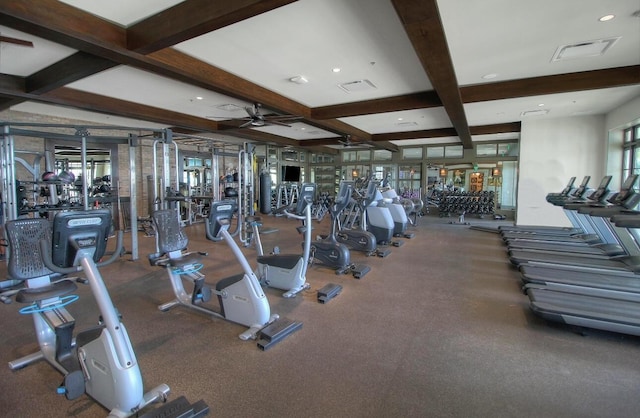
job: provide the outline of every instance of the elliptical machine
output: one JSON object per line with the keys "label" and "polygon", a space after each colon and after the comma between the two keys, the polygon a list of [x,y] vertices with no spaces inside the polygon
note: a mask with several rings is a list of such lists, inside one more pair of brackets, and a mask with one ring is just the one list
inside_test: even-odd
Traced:
{"label": "elliptical machine", "polygon": [[339,224],[339,229],[337,233],[337,238],[338,242],[343,243],[353,250],[362,252],[369,256],[377,253],[377,240],[375,235],[366,229],[366,219],[365,212],[367,203],[375,196],[376,186],[374,182],[370,181],[367,188],[366,194],[357,199],[351,198],[354,203],[356,215],[359,218],[351,224],[357,228],[346,228]]}
{"label": "elliptical machine", "polygon": [[[33,218],[12,220],[5,223],[10,249],[8,272],[12,278],[24,282],[25,287],[15,292],[16,302],[29,304],[19,312],[32,315],[40,348],[37,352],[10,362],[10,370],[18,370],[43,358],[64,375],[64,381],[57,391],[72,401],[85,393],[109,411],[109,417],[127,417],[135,414],[153,402],[164,402],[171,389],[164,383],[144,394],[141,373],[128,334],[110,297],[98,268],[114,261],[122,252],[122,231],[118,235],[117,249],[107,261],[96,264],[105,252],[107,240],[111,226],[111,215],[109,210],[59,212],[54,219],[53,232],[47,219]],[[73,337],[75,320],[64,307],[79,298],[72,293],[78,288],[73,280],[60,275],[84,271],[100,312],[100,324]]]}
{"label": "elliptical machine", "polygon": [[341,182],[338,193],[329,209],[331,220],[331,231],[329,235],[319,240],[312,242],[311,247],[311,255],[314,262],[318,260],[321,264],[334,269],[336,274],[343,274],[350,272],[357,278],[361,278],[370,271],[370,267],[363,265],[353,265],[351,262],[349,248],[344,244],[338,241],[337,234],[339,218],[340,214],[349,203],[351,196],[353,186],[353,182]]}
{"label": "elliptical machine", "polygon": [[285,216],[303,221],[304,237],[303,250],[302,254],[280,254],[264,255],[259,231],[260,219],[256,217],[247,220],[251,226],[258,256],[256,274],[260,281],[264,285],[278,289],[285,290],[282,297],[289,298],[294,297],[303,290],[309,289],[310,285],[306,281],[306,276],[312,239],[311,224],[311,209],[316,190],[316,184],[308,183],[302,185],[297,201],[295,213],[291,213],[286,210],[282,211]]}

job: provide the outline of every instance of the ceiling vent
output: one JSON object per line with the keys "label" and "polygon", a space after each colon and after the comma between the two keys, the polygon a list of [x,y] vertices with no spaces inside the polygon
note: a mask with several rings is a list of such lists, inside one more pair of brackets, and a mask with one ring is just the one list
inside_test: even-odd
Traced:
{"label": "ceiling vent", "polygon": [[233,112],[234,111],[242,110],[242,107],[238,106],[234,104],[223,104],[215,106],[215,108],[225,111]]}
{"label": "ceiling vent", "polygon": [[356,81],[344,83],[337,86],[348,93],[357,92],[367,91],[372,90],[377,88],[373,83],[368,80],[356,80]]}
{"label": "ceiling vent", "polygon": [[536,109],[538,110],[523,111],[520,115],[521,117],[536,116],[546,115],[549,111],[550,110],[544,109]]}
{"label": "ceiling vent", "polygon": [[561,61],[579,58],[594,57],[602,55],[618,41],[622,37],[615,37],[611,38],[589,41],[568,45],[563,45],[558,47],[552,59],[552,62],[557,61]]}

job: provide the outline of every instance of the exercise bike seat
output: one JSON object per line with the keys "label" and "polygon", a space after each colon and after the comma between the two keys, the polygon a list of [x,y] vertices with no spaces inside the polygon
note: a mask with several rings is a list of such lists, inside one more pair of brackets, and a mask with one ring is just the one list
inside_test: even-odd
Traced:
{"label": "exercise bike seat", "polygon": [[266,265],[290,270],[294,268],[299,261],[302,255],[296,254],[276,254],[274,255],[270,255],[258,256],[257,259],[258,263]]}
{"label": "exercise bike seat", "polygon": [[20,303],[31,303],[53,298],[64,296],[75,292],[77,288],[76,284],[69,280],[63,280],[58,282],[54,282],[46,286],[35,288],[25,288],[18,291],[15,297],[15,300]]}

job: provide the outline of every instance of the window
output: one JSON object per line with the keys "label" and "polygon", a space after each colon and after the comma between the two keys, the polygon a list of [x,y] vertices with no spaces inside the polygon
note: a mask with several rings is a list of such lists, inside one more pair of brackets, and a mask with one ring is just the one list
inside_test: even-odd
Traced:
{"label": "window", "polygon": [[453,146],[446,146],[445,149],[445,158],[459,158],[463,157],[463,146],[461,145],[457,145]]}
{"label": "window", "polygon": [[477,144],[476,149],[476,156],[481,157],[495,157],[497,154],[497,144],[493,143],[494,144]]}
{"label": "window", "polygon": [[388,150],[374,150],[374,157],[373,157],[375,161],[391,161],[392,159],[392,152]]}
{"label": "window", "polygon": [[427,150],[427,158],[440,158],[444,157],[444,148],[443,146],[440,146],[436,147],[428,147]]}
{"label": "window", "polygon": [[402,159],[422,159],[423,151],[422,153],[422,148],[403,148],[402,151]]}
{"label": "window", "polygon": [[622,176],[625,180],[630,174],[640,174],[640,125],[636,125],[623,130],[624,145],[623,153]]}

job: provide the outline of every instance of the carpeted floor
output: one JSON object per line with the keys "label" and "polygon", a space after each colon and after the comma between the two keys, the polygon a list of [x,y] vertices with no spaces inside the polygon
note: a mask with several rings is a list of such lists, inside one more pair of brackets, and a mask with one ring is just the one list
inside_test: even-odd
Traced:
{"label": "carpeted floor", "polygon": [[[140,260],[131,261],[129,256],[101,271],[130,336],[148,389],[164,382],[171,387],[171,399],[183,395],[193,402],[203,398],[217,417],[636,417],[640,408],[640,366],[637,360],[640,344],[639,338],[596,331],[581,335],[568,328],[542,320],[531,313],[526,298],[520,291],[519,273],[508,264],[505,249],[498,235],[448,223],[449,219],[430,216],[420,218],[415,237],[383,259],[352,253],[353,261],[370,265],[373,271],[360,280],[336,274],[320,266],[312,266],[306,277],[313,288],[294,299],[281,299],[281,291],[266,289],[272,312],[303,323],[302,329],[268,351],[260,351],[254,342],[237,339],[241,326],[209,317],[181,307],[162,313],[156,306],[173,298],[165,270],[150,266],[145,257],[154,250],[154,239],[140,235]],[[108,413],[85,396],[72,402],[55,393],[62,376],[43,361],[12,373],[5,363],[37,349],[31,317],[18,315],[19,304],[0,304],[0,359],[5,365],[0,368],[0,415],[10,417],[103,417]],[[225,244],[206,241],[202,224],[188,227],[190,249],[210,252],[203,270],[210,283],[240,271]],[[266,250],[277,244],[283,252],[299,252],[301,239],[295,230],[298,221],[264,216],[264,227],[277,228],[277,232],[261,236]],[[79,288],[80,301],[68,307],[80,329],[94,324],[98,317],[88,287]],[[316,302],[316,291],[329,282],[343,285],[342,294],[325,305]],[[329,228],[326,218],[313,232],[318,235]],[[243,248],[250,263],[254,265],[255,250]],[[470,223],[497,224],[468,217]]]}

